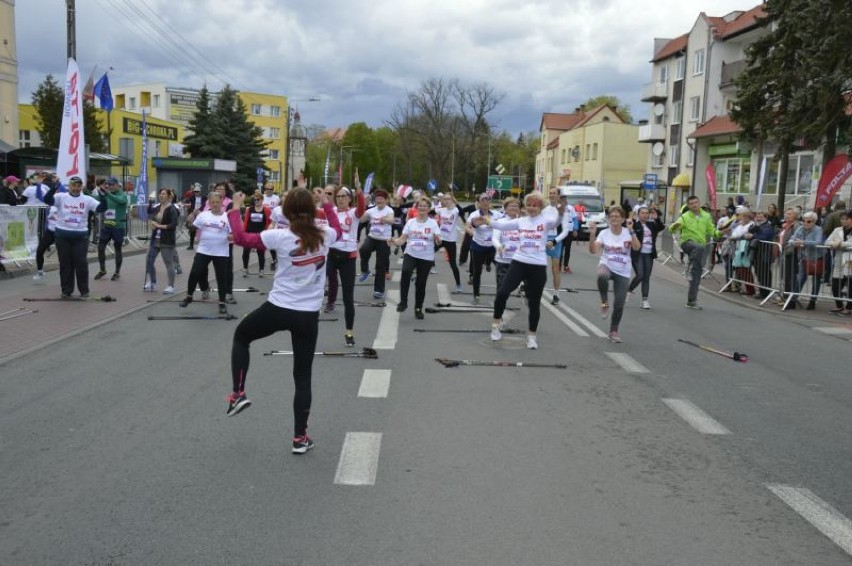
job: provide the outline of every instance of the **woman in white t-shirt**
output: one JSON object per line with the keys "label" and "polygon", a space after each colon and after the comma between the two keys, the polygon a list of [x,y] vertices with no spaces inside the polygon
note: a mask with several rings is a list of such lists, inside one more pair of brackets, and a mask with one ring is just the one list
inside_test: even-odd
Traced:
{"label": "woman in white t-shirt", "polygon": [[349,188],[342,186],[331,193],[336,203],[336,214],[342,230],[342,237],[332,244],[328,256],[327,270],[328,284],[327,302],[325,312],[332,312],[337,299],[338,289],[338,273],[343,296],[345,325],[344,342],[346,347],[355,347],[354,330],[355,309],[354,302],[354,291],[358,253],[357,235],[359,226],[359,220],[364,213],[366,206],[364,195],[358,182],[356,190],[357,206],[352,208],[352,193]]}
{"label": "woman in white t-shirt", "polygon": [[597,280],[601,301],[601,312],[603,319],[609,315],[610,307],[608,300],[609,280],[613,281],[615,299],[610,326],[609,340],[618,343],[622,342],[618,331],[628,290],[632,276],[631,250],[638,251],[642,245],[634,232],[632,219],[626,220],[626,229],[623,225],[625,214],[622,208],[616,205],[608,209],[608,227],[597,234],[597,223],[589,222],[590,241],[589,249],[592,254],[602,253],[597,272]]}
{"label": "woman in white t-shirt", "polygon": [[208,265],[212,262],[216,279],[219,302],[219,314],[227,314],[225,301],[228,287],[228,275],[230,248],[233,241],[229,224],[223,205],[223,196],[218,192],[211,192],[207,202],[210,208],[197,215],[192,222],[199,234],[195,255],[188,279],[188,287],[186,297],[179,303],[179,307],[185,307],[193,302],[193,296],[196,286],[200,284],[204,292],[207,288],[207,275]]}
{"label": "woman in white t-shirt", "polygon": [[446,250],[448,261],[455,280],[457,293],[462,291],[462,287],[459,270],[457,265],[456,250],[458,235],[458,229],[461,224],[462,212],[451,193],[446,193],[441,196],[439,206],[435,206],[435,220],[439,223],[442,243],[438,246],[436,246],[436,250],[442,247]]}
{"label": "woman in white t-shirt", "polygon": [[397,308],[397,312],[404,312],[407,308],[407,302],[412,273],[416,270],[415,293],[415,318],[424,319],[423,304],[425,298],[427,281],[430,271],[434,264],[435,248],[440,246],[442,241],[441,229],[436,221],[428,217],[431,207],[431,200],[427,197],[420,197],[416,202],[416,217],[408,220],[403,229],[400,237],[391,240],[392,244],[399,246],[406,244],[403,261],[400,284],[400,302]]}
{"label": "woman in white t-shirt", "polygon": [[[498,230],[494,229],[492,233],[492,239],[495,249],[496,278],[497,288],[500,288],[505,277],[509,270],[514,254],[518,251],[520,239],[520,235],[518,230]],[[518,218],[520,213],[520,203],[518,199],[514,197],[507,197],[503,203],[503,210],[507,218],[513,220]]]}
{"label": "woman in white t-shirt", "polygon": [[[245,233],[238,212],[232,211],[228,215],[235,242],[244,247],[260,249],[275,249],[278,253],[279,263],[267,301],[244,318],[235,330],[231,352],[232,390],[226,415],[233,416],[251,404],[244,392],[247,373],[249,367],[251,343],[283,330],[290,331],[293,351],[293,376],[295,387],[293,406],[294,414],[294,433],[292,448],[293,454],[304,454],[315,445],[306,432],[312,397],[311,387],[312,365],[317,340],[319,312],[322,305],[326,271],[325,266],[330,246],[340,238],[342,231],[333,207],[323,194],[321,201],[329,225],[320,228],[315,222],[318,212],[311,192],[301,187],[288,192],[282,206],[283,213],[290,222],[287,228],[267,230],[257,234]],[[242,204],[243,194],[234,196],[235,209]]]}

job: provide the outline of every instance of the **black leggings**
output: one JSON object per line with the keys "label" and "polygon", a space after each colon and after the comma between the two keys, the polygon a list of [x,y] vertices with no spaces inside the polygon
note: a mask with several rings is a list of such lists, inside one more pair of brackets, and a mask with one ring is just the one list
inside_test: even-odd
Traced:
{"label": "black leggings", "polygon": [[204,291],[209,290],[209,283],[207,279],[208,265],[212,262],[216,279],[219,302],[224,303],[227,292],[227,271],[230,259],[226,256],[211,256],[196,252],[188,279],[188,285],[187,296],[192,296],[197,285]]}
{"label": "black leggings", "polygon": [[294,422],[294,436],[305,435],[312,399],[311,385],[312,367],[318,332],[318,311],[298,311],[279,307],[265,301],[261,306],[246,316],[236,328],[233,339],[231,360],[232,370],[233,392],[243,392],[250,363],[250,346],[253,341],[269,336],[279,331],[290,331],[293,351],[293,375],[295,390],[293,402]]}
{"label": "black leggings", "polygon": [[475,298],[480,295],[481,276],[484,265],[490,265],[493,261],[495,250],[493,247],[488,247],[472,246],[470,251],[472,268],[472,275],[473,291]]}
{"label": "black leggings", "polygon": [[652,270],[654,262],[653,253],[647,253],[632,254],[633,265],[635,276],[629,285],[628,292],[632,292],[641,284],[642,299],[647,300],[649,296],[650,280]]}
{"label": "black leggings", "polygon": [[400,304],[407,305],[410,284],[412,273],[416,268],[415,295],[415,309],[422,309],[425,298],[427,281],[430,270],[435,262],[416,258],[406,254],[403,259],[402,269],[400,281]]}
{"label": "black leggings", "polygon": [[353,331],[355,314],[354,299],[354,290],[356,270],[356,259],[352,253],[331,248],[327,257],[328,296],[327,301],[329,305],[333,305],[337,300],[338,284],[338,271],[342,288],[345,323],[346,330]]}
{"label": "black leggings", "polygon": [[461,284],[460,275],[456,259],[456,241],[442,241],[441,245],[435,247],[435,251],[437,252],[439,248],[443,247],[446,251],[449,259],[449,263],[454,276],[457,287]]}
{"label": "black leggings", "polygon": [[529,331],[535,334],[540,318],[540,303],[544,287],[547,280],[547,266],[529,264],[513,260],[497,292],[494,305],[494,319],[501,319],[509,296],[523,281],[525,286],[525,293],[528,303],[529,314],[528,319]]}
{"label": "black leggings", "polygon": [[376,253],[376,268],[374,282],[374,292],[385,293],[385,276],[389,269],[390,248],[387,242],[383,240],[378,240],[368,236],[365,240],[360,249],[361,273],[369,273],[369,260],[374,250]]}
{"label": "black leggings", "polygon": [[570,262],[571,251],[572,245],[574,238],[574,233],[572,229],[562,242],[562,259],[561,264],[563,268],[568,267]]}
{"label": "black leggings", "polygon": [[54,233],[55,232],[45,229],[39,241],[36,253],[36,266],[38,271],[43,271],[44,263],[44,256],[47,250],[55,242]]}
{"label": "black leggings", "polygon": [[[251,253],[252,248],[243,248],[242,257],[243,267],[247,271]],[[258,258],[258,266],[260,271],[263,271],[265,267],[265,252],[260,249],[256,249],[257,254]]]}

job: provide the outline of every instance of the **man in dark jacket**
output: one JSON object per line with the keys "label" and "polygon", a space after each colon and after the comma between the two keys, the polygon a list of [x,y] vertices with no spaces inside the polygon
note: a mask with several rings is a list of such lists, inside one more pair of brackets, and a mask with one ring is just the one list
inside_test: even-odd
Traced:
{"label": "man in dark jacket", "polygon": [[[207,198],[202,195],[202,187],[200,183],[195,183],[192,187],[192,195],[188,198],[184,199],[184,203],[188,205],[187,214],[188,215],[197,210],[201,211],[205,209]],[[189,244],[186,249],[191,250],[194,248],[194,240],[196,233],[195,227],[190,223],[188,224],[189,236]]]}

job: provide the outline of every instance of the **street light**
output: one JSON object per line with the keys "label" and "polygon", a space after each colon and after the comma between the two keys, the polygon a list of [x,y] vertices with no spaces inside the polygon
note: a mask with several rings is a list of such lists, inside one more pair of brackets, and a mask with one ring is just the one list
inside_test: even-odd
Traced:
{"label": "street light", "polygon": [[294,171],[293,156],[300,156],[306,159],[307,129],[300,122],[300,115],[296,109],[292,106],[291,102],[317,102],[322,100],[316,97],[311,97],[304,99],[292,100],[288,99],[287,118],[287,126],[286,131],[287,141],[284,158],[284,177],[282,187],[284,191],[288,190],[293,186],[293,182],[295,178]]}

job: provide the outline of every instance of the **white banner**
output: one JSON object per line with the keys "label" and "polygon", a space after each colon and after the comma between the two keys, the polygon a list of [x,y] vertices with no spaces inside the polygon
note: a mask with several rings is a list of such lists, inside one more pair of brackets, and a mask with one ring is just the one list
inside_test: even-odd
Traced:
{"label": "white banner", "polygon": [[38,243],[39,211],[46,207],[32,206],[16,206],[0,205],[0,261],[25,260],[34,258]]}
{"label": "white banner", "polygon": [[81,94],[80,76],[78,66],[74,59],[69,58],[66,77],[62,124],[57,166],[57,174],[61,182],[67,186],[69,177],[77,176],[81,178],[85,187],[86,181],[85,144],[83,110],[83,98]]}

